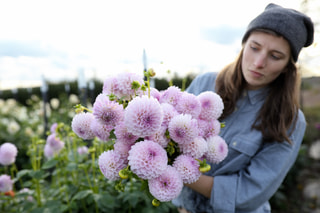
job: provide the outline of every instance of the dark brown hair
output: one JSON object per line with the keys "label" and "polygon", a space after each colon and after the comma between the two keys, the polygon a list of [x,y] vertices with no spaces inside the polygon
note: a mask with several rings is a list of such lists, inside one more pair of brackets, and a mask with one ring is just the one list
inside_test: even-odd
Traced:
{"label": "dark brown hair", "polygon": [[[288,130],[291,126],[295,122],[299,107],[299,100],[300,80],[294,60],[292,58],[288,63],[284,71],[270,85],[270,89],[267,97],[252,127],[262,132],[264,138],[264,142],[270,142],[275,141],[282,142],[287,141],[291,143],[290,137],[291,131],[288,136]],[[220,119],[223,119],[229,116],[235,109],[236,103],[246,87],[246,82],[242,74],[242,65],[243,49],[242,49],[237,59],[232,63],[228,65],[218,74],[216,82],[216,91],[222,98],[225,106],[223,113]]]}

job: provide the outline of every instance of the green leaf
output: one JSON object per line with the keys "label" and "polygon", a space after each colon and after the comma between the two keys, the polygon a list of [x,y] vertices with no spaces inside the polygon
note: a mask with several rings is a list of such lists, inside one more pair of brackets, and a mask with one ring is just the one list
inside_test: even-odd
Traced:
{"label": "green leaf", "polygon": [[114,209],[116,206],[116,197],[115,197],[110,194],[105,192],[106,193],[98,194],[94,194],[93,196],[95,201],[97,202],[100,209]]}
{"label": "green leaf", "polygon": [[128,201],[129,203],[132,207],[136,207],[136,206],[140,199],[138,198],[141,198],[141,193],[138,191],[133,191],[135,192],[130,192],[124,197],[124,201]]}
{"label": "green leaf", "polygon": [[38,170],[36,171],[32,171],[31,170],[30,175],[32,178],[40,180],[46,178],[49,174],[50,173],[46,173],[42,170]]}
{"label": "green leaf", "polygon": [[93,193],[92,190],[83,190],[85,191],[80,191],[77,193],[75,195],[72,200],[80,200],[85,198],[89,195]]}
{"label": "green leaf", "polygon": [[31,174],[29,173],[33,170],[24,169],[24,170],[19,171],[16,176],[17,179],[19,179],[24,176],[28,174]]}
{"label": "green leaf", "polygon": [[77,170],[78,165],[76,163],[72,162],[71,162],[67,165],[66,169],[69,171],[73,171]]}
{"label": "green leaf", "polygon": [[56,159],[53,158],[47,161],[43,164],[42,169],[49,169],[53,167],[55,167],[58,162]]}
{"label": "green leaf", "polygon": [[29,213],[44,213],[45,212],[45,208],[43,207],[39,207],[34,209]]}

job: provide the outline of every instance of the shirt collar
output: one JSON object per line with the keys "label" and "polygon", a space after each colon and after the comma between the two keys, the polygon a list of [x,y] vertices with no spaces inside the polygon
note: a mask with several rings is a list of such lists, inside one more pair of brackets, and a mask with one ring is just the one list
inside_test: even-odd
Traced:
{"label": "shirt collar", "polygon": [[267,96],[269,89],[270,88],[265,87],[257,90],[244,90],[243,95],[244,96],[248,96],[248,101],[249,99],[250,104],[254,105],[255,104],[258,102],[265,100],[265,99]]}

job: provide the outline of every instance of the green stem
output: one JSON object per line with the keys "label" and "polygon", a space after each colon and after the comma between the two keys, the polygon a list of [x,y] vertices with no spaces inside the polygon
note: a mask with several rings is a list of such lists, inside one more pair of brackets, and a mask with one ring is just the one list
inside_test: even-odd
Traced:
{"label": "green stem", "polygon": [[[95,161],[95,152],[94,152],[91,154],[92,158],[92,167],[93,177],[94,191],[93,189],[94,193],[98,193],[98,190],[96,182],[96,176]],[[95,147],[95,144],[94,145]]]}
{"label": "green stem", "polygon": [[[78,165],[78,158],[77,147],[76,140],[72,142],[73,150],[73,155],[75,159],[75,161]],[[68,141],[70,142],[69,139]]]}
{"label": "green stem", "polygon": [[42,206],[41,199],[41,193],[39,180],[35,180],[36,186],[37,199],[37,203],[40,208]]}
{"label": "green stem", "polygon": [[85,167],[84,170],[88,183],[91,190],[94,191],[90,180],[88,174],[87,170]]}
{"label": "green stem", "polygon": [[148,96],[150,99],[150,75],[147,75],[148,89]]}

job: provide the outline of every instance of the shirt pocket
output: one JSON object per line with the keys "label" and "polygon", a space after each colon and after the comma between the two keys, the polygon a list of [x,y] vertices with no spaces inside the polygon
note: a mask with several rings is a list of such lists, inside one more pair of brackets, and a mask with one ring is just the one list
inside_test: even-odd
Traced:
{"label": "shirt pocket", "polygon": [[259,150],[260,144],[258,141],[253,139],[248,136],[241,136],[237,135],[235,136],[234,136],[229,144],[228,156],[227,157],[223,162],[222,160],[222,165],[227,166],[228,166],[229,170],[229,172],[234,172],[246,167],[248,165],[249,165],[251,160]]}
{"label": "shirt pocket", "polygon": [[234,136],[236,137],[233,137],[229,145],[229,150],[235,152],[239,154],[242,154],[247,156],[250,157],[254,156],[258,150],[261,144],[256,141],[250,139],[250,137],[238,136]]}

